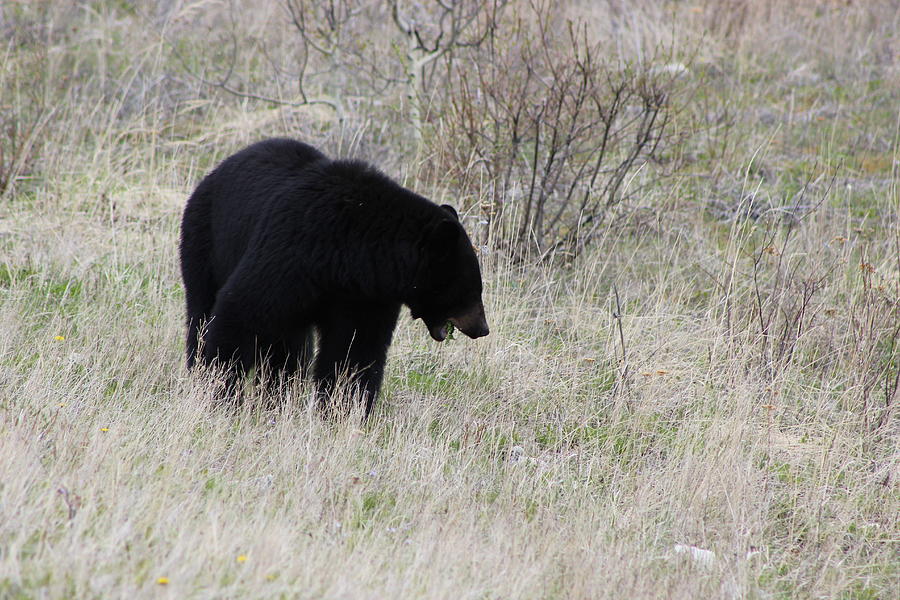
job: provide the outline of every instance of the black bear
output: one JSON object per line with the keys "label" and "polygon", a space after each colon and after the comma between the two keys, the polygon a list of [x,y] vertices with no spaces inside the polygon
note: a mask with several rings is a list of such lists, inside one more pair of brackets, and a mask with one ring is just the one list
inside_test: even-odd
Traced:
{"label": "black bear", "polygon": [[253,144],[225,160],[203,179],[186,203],[181,230],[181,268],[186,294],[188,366],[217,363],[225,367],[230,391],[253,366],[267,366],[279,379],[293,375],[311,358],[313,330],[319,337],[312,374],[323,397],[329,395],[339,374],[349,374],[363,397],[368,417],[381,386],[386,356],[402,304],[409,306],[413,318],[422,318],[434,340],[445,340],[449,322],[472,339],[489,334],[483,306],[481,273],[474,249],[452,206],[440,206],[402,187],[368,164],[350,160],[332,160],[311,146],[292,139],[271,139]]}

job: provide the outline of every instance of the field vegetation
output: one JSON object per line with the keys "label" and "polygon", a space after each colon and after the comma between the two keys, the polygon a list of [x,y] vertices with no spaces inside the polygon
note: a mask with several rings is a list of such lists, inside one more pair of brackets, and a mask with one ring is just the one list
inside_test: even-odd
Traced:
{"label": "field vegetation", "polygon": [[[0,598],[729,598],[894,599],[900,586],[900,391],[900,7],[893,0],[586,0],[260,1],[238,0],[13,0],[0,10]],[[402,317],[392,348],[381,402],[365,425],[358,411],[324,417],[313,404],[309,383],[299,380],[270,399],[255,389],[237,412],[214,403],[214,381],[185,371],[183,301],[177,250],[180,213],[191,189],[216,162],[250,142],[270,136],[296,136],[333,155],[364,158],[417,192],[458,208],[482,258],[490,337],[433,343],[421,323]]]}

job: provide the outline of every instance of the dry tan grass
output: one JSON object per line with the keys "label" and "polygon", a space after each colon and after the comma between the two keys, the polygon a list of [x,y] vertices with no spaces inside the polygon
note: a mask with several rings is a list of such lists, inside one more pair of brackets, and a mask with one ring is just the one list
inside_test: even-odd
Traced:
{"label": "dry tan grass", "polygon": [[[191,187],[212,163],[252,138],[285,133],[370,156],[383,148],[386,169],[419,187],[389,126],[364,114],[352,115],[343,134],[329,128],[327,112],[259,104],[212,93],[183,74],[158,34],[165,26],[200,45],[215,32],[222,3],[183,3],[172,23],[104,1],[72,9],[56,3],[22,2],[0,8],[0,26],[19,26],[0,67],[5,115],[47,117],[0,207],[0,598],[864,598],[892,598],[898,586],[898,429],[896,420],[900,270],[898,146],[896,65],[883,60],[890,3],[825,3],[820,21],[787,3],[747,3],[723,32],[709,24],[716,2],[674,9],[670,32],[692,53],[703,39],[699,68],[725,72],[697,102],[737,112],[731,132],[712,128],[710,148],[722,148],[653,188],[589,251],[576,258],[515,262],[498,249],[483,252],[491,336],[433,344],[418,323],[403,319],[396,333],[383,397],[370,423],[361,428],[358,413],[327,420],[309,406],[310,388],[298,381],[275,411],[253,402],[235,414],[213,404],[208,384],[184,371],[182,356],[182,300],[176,249],[180,208]],[[666,39],[658,3],[610,4],[625,41]],[[800,220],[790,229],[766,219],[723,219],[745,209],[786,211],[807,179]],[[802,53],[848,27],[837,56],[853,55],[855,63]],[[805,282],[821,280],[797,328],[791,326]],[[797,43],[783,53],[764,37],[774,22]],[[276,30],[277,6],[245,23],[250,31]],[[28,84],[51,100],[38,115]],[[453,190],[436,185],[423,191],[452,202]],[[790,354],[777,350],[782,331],[794,342]],[[760,326],[759,306],[772,320],[768,338]],[[571,14],[591,12],[591,2],[572,3]],[[466,223],[482,236],[474,211]]]}

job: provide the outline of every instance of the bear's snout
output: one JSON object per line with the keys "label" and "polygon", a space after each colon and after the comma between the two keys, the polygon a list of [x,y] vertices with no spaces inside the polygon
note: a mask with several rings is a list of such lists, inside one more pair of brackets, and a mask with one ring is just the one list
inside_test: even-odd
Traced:
{"label": "bear's snout", "polygon": [[483,304],[479,302],[474,308],[460,316],[449,319],[452,324],[468,337],[474,339],[488,335],[490,331],[484,312]]}

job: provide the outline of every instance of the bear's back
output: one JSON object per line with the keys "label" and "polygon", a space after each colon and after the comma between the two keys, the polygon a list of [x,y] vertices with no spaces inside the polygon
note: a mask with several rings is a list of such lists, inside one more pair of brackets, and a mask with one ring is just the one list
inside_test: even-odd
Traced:
{"label": "bear's back", "polygon": [[222,162],[222,167],[233,161],[238,165],[248,165],[269,171],[286,173],[300,171],[317,160],[328,159],[324,154],[312,146],[290,138],[271,138],[251,145]]}

